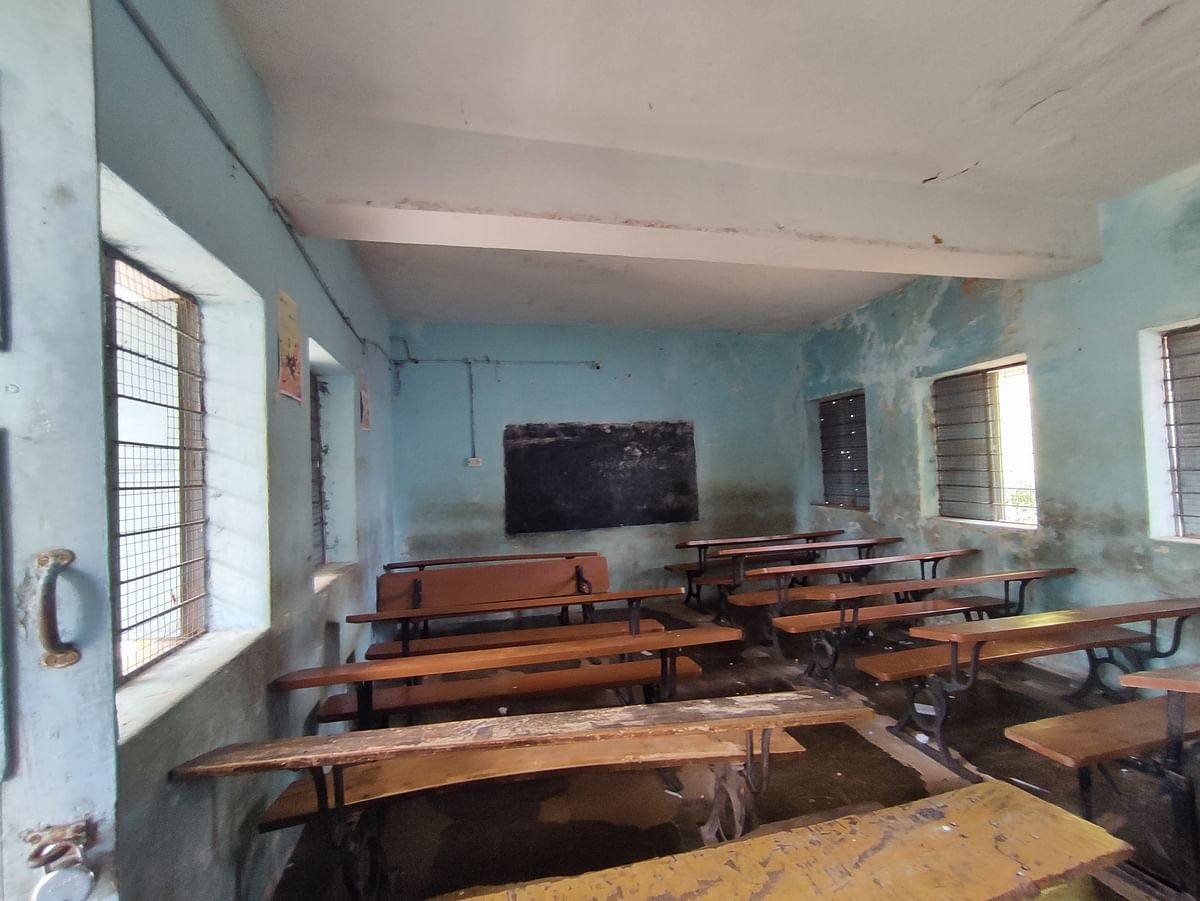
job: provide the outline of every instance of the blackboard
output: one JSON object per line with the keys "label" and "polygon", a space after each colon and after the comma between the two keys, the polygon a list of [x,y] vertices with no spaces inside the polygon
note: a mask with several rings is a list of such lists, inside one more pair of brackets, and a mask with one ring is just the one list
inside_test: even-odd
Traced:
{"label": "blackboard", "polygon": [[691,522],[699,518],[693,422],[680,421],[618,423],[538,423],[505,426],[504,436],[506,532],[510,534],[588,529],[656,523]]}

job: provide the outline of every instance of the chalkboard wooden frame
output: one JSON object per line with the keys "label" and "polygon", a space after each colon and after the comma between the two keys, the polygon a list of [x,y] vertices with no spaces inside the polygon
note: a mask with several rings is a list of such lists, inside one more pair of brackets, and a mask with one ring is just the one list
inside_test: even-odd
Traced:
{"label": "chalkboard wooden frame", "polygon": [[505,426],[504,435],[505,485],[505,528],[507,534],[593,529],[657,523],[693,522],[699,518],[694,429],[692,421],[642,421],[625,423],[535,423]]}

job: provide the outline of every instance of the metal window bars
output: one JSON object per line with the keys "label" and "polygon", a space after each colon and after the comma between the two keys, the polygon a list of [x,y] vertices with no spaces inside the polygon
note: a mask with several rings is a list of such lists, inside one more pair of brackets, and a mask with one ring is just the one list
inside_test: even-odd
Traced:
{"label": "metal window bars", "polygon": [[196,301],[111,251],[105,251],[105,287],[106,359],[115,618],[118,677],[124,680],[207,630],[204,416],[201,315]]}
{"label": "metal window bars", "polygon": [[865,395],[862,391],[844,396],[822,401],[818,405],[825,504],[862,509],[870,509],[870,489],[865,402]]}
{"label": "metal window bars", "polygon": [[1176,535],[1184,537],[1200,537],[1200,325],[1164,333],[1162,337],[1162,348],[1169,462]]}
{"label": "metal window bars", "polygon": [[321,429],[321,412],[322,396],[328,389],[326,384],[322,382],[316,373],[310,373],[310,444],[312,500],[312,547],[315,565],[324,564],[327,560],[327,503],[325,487],[324,458],[325,452]]}
{"label": "metal window bars", "polygon": [[[939,511],[942,516],[1033,525],[1037,523],[1037,506],[1032,453],[1032,424],[1028,412],[1027,366],[1021,363],[946,377],[934,381],[932,390]],[[1016,409],[1006,409],[1002,400],[1001,379],[1019,379],[1024,403]]]}

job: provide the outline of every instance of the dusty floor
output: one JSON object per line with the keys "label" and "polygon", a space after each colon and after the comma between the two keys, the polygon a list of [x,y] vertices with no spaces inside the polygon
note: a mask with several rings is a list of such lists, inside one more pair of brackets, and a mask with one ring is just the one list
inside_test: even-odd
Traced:
{"label": "dusty floor", "polygon": [[[580,774],[501,784],[483,784],[390,802],[377,811],[395,899],[424,898],[482,884],[499,884],[581,872],[701,847],[700,826],[709,815],[713,775],[707,766],[674,770]],[[829,726],[791,730],[807,752],[772,760],[769,789],[755,799],[754,824],[759,825],[800,817],[819,819],[850,809],[895,805],[962,785],[960,777],[885,731],[904,709],[904,685],[881,685],[854,669],[851,657],[905,641],[901,633],[873,637],[848,649],[839,669],[847,691],[862,697],[879,715],[859,727]],[[1073,687],[1065,680],[1030,666],[1016,664],[992,669],[953,709],[947,729],[949,745],[983,774],[1017,781],[1059,805],[1079,813],[1075,774],[1004,739],[1005,726],[1080,709],[1079,703],[1064,698]],[[1096,776],[1096,807],[1102,824],[1137,847],[1139,863],[1170,876],[1168,807],[1154,779],[1111,767],[1114,786]],[[679,686],[680,699],[785,690],[797,683],[808,642],[785,642],[782,657],[757,647],[712,646],[691,654],[704,667],[704,676]],[[306,828],[275,896],[276,901],[344,898],[334,862],[318,829]],[[509,714],[620,704],[613,691],[554,700],[542,699],[507,703]],[[482,704],[422,718],[422,722],[501,715],[495,704]],[[709,620],[675,604],[648,613],[670,626]],[[1086,887],[1081,897],[1116,898],[1106,887]],[[553,623],[529,620],[530,627]]]}

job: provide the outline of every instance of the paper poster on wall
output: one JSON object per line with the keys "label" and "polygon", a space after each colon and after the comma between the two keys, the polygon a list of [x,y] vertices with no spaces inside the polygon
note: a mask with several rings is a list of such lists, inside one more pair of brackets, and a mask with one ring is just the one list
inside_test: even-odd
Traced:
{"label": "paper poster on wall", "polygon": [[297,304],[281,290],[277,297],[278,339],[278,352],[279,362],[277,390],[279,394],[290,397],[298,401],[303,401],[303,381],[301,375],[300,336],[299,316]]}
{"label": "paper poster on wall", "polygon": [[366,376],[364,371],[360,370],[358,374],[360,426],[361,430],[371,430],[371,421],[370,400]]}

